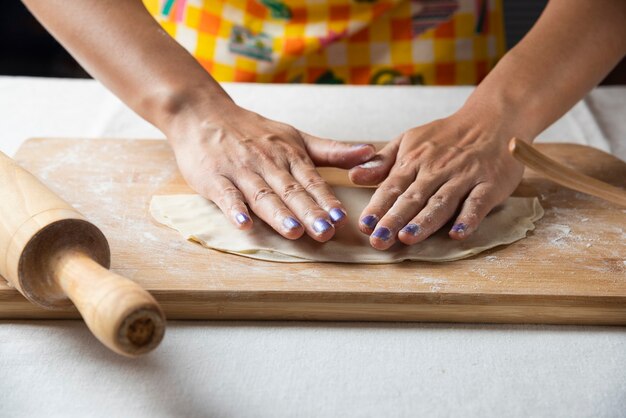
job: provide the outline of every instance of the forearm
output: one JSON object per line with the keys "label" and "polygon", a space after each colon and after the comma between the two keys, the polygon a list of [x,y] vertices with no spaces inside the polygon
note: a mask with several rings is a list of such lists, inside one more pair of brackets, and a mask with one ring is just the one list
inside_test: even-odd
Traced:
{"label": "forearm", "polygon": [[219,111],[225,101],[230,102],[230,98],[192,56],[164,31],[147,11],[140,0],[22,0],[38,19],[80,63],[90,74],[100,81],[137,113],[165,132],[172,118],[199,100],[215,104],[215,110]]}
{"label": "forearm", "polygon": [[566,112],[591,89],[601,81],[626,53],[626,2],[610,0],[593,1],[581,0],[551,0],[537,23],[527,36],[500,61],[496,67],[477,88],[464,107],[485,112],[485,117],[500,117],[517,127],[518,135],[531,140]]}

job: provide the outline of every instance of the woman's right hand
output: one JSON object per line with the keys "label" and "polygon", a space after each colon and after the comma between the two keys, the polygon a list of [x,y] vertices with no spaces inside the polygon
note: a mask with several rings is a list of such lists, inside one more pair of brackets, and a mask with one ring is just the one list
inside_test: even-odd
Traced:
{"label": "woman's right hand", "polygon": [[241,229],[253,228],[253,223],[248,208],[280,234],[289,239],[297,239],[306,233],[317,241],[324,242],[333,237],[336,228],[343,226],[347,220],[346,211],[329,186],[317,172],[314,166],[330,166],[348,169],[365,162],[375,155],[375,148],[368,144],[348,144],[320,138],[301,132],[289,125],[268,119],[239,107],[229,100],[219,106],[219,111],[201,112],[195,105],[193,111],[183,111],[174,118],[167,135],[173,147],[180,170],[188,184],[199,194],[215,203],[232,223]]}

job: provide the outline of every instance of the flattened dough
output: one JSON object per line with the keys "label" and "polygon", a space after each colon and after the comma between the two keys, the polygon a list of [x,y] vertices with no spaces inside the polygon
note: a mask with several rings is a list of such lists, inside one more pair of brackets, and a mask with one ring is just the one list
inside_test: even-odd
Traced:
{"label": "flattened dough", "polygon": [[361,211],[369,201],[374,189],[336,187],[335,192],[346,207],[350,218],[350,223],[337,231],[334,238],[323,244],[317,242],[306,236],[294,241],[283,238],[260,219],[254,217],[254,227],[249,231],[241,231],[231,224],[214,204],[198,195],[183,195],[153,196],[150,205],[150,212],[157,221],[178,231],[187,239],[199,243],[208,248],[257,259],[281,262],[330,262],[382,264],[399,262],[405,260],[416,260],[440,262],[462,259],[499,245],[511,243],[525,237],[527,232],[534,229],[534,222],[543,216],[544,212],[537,198],[510,198],[501,206],[493,211],[470,238],[460,242],[450,239],[447,234],[448,229],[444,228],[423,242],[412,246],[406,246],[400,243],[385,251],[376,250],[369,245],[369,237],[357,230],[357,221]]}

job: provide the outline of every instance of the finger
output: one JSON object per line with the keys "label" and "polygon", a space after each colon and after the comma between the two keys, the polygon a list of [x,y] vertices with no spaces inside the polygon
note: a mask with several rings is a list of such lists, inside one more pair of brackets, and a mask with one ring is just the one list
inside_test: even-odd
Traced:
{"label": "finger", "polygon": [[398,236],[399,240],[408,245],[411,245],[424,240],[445,225],[455,213],[461,200],[467,195],[468,186],[461,182],[448,182],[441,187],[428,201],[426,205],[400,232]]}
{"label": "finger", "polygon": [[266,181],[278,194],[284,203],[295,215],[305,227],[308,234],[314,239],[320,242],[324,242],[330,239],[335,234],[335,229],[328,213],[320,207],[310,194],[305,189],[293,176],[285,171],[273,173],[266,176]]}
{"label": "finger", "polygon": [[356,184],[365,185],[375,185],[381,183],[387,176],[395,163],[399,145],[399,140],[391,142],[382,149],[374,156],[370,160],[355,167],[350,170],[349,175],[351,181]]}
{"label": "finger", "polygon": [[371,144],[358,144],[341,142],[317,137],[301,132],[301,135],[304,141],[307,152],[316,166],[330,166],[348,169],[365,162],[372,158],[376,152],[375,147]]}
{"label": "finger", "polygon": [[259,176],[255,173],[245,173],[233,180],[236,185],[243,194],[250,207],[258,217],[263,220],[280,234],[286,238],[291,239],[296,239],[302,236],[304,232],[304,228],[292,211],[287,208],[283,202],[271,187]]}
{"label": "finger", "polygon": [[[376,229],[370,237],[370,242],[374,248],[382,250],[389,248],[394,244],[401,229],[406,227],[410,220],[416,216],[424,207],[431,196],[443,183],[443,178],[434,178],[429,175],[421,175],[418,173],[416,180],[408,187],[406,191],[399,196],[395,202],[378,223]],[[409,232],[414,228],[412,227],[406,232]]]}
{"label": "finger", "polygon": [[250,216],[242,193],[229,179],[219,175],[213,178],[211,186],[205,189],[207,195],[220,209],[234,225],[241,229],[251,229],[253,222]]}
{"label": "finger", "polygon": [[344,206],[335,195],[329,184],[323,179],[312,165],[304,161],[292,162],[291,172],[294,177],[305,189],[308,193],[322,209],[328,213],[328,215],[335,226],[335,228],[339,228],[345,225],[347,221],[347,213]]}
{"label": "finger", "polygon": [[453,226],[449,232],[449,236],[454,239],[461,240],[470,236],[478,227],[481,222],[494,207],[498,205],[501,201],[496,194],[492,192],[492,187],[485,183],[481,183],[473,189],[463,203],[462,209],[456,219]]}
{"label": "finger", "polygon": [[[379,221],[393,205],[399,196],[404,193],[416,177],[416,172],[412,169],[397,170],[393,171],[389,176],[376,190],[369,203],[362,211],[359,221],[359,229],[366,234],[371,234]],[[383,229],[379,231],[379,239],[384,240],[388,240],[387,231]]]}

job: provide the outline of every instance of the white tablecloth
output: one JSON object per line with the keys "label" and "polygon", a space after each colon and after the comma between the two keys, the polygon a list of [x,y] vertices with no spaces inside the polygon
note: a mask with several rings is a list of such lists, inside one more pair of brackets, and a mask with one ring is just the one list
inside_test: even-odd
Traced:
{"label": "white tablecloth", "polygon": [[[163,344],[153,353],[135,360],[118,357],[99,344],[79,321],[0,321],[0,417],[29,416],[144,416],[148,417],[173,416],[467,416],[626,417],[626,332],[624,328],[592,327],[430,324],[170,321]],[[449,114],[462,104],[471,88],[351,87],[227,85],[227,89],[240,104],[314,134],[357,141],[390,139],[409,127]],[[13,155],[23,140],[33,136],[163,137],[156,129],[138,118],[95,81],[87,81],[0,77],[0,150]],[[598,88],[540,137],[544,139],[589,144],[626,158],[626,88]]]}

